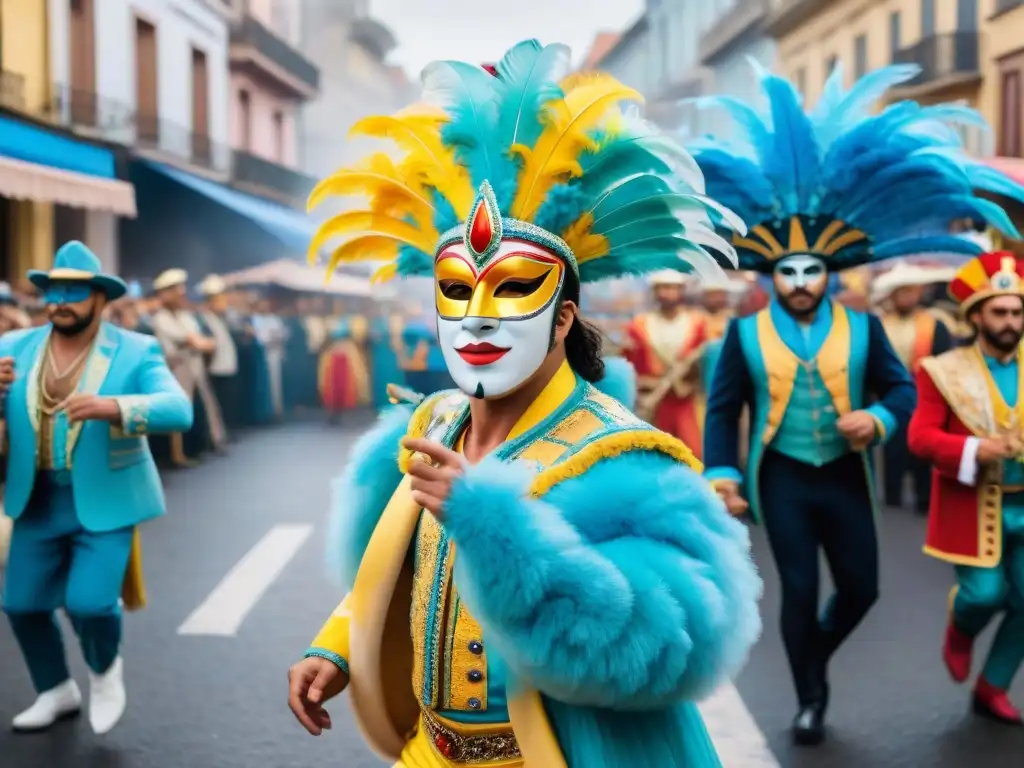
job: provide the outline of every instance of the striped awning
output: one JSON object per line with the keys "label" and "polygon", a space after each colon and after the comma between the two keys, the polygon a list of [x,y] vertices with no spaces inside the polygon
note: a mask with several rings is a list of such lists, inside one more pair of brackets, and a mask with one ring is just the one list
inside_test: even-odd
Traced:
{"label": "striped awning", "polygon": [[80,173],[0,155],[0,196],[12,199],[60,204],[68,207],[109,212],[119,216],[135,218],[137,214],[134,186],[125,181]]}

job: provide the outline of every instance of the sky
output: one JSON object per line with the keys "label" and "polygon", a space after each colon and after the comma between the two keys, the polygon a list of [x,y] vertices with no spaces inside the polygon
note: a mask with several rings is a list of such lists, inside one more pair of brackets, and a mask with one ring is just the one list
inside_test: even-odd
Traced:
{"label": "sky", "polygon": [[475,63],[489,63],[498,60],[507,49],[524,39],[537,38],[543,43],[565,42],[573,51],[574,63],[579,63],[586,54],[597,32],[606,30],[623,31],[642,11],[645,0],[469,0],[370,0],[370,14],[394,31],[399,46],[388,61],[403,66],[412,79],[417,79],[424,65],[436,59],[453,59]]}

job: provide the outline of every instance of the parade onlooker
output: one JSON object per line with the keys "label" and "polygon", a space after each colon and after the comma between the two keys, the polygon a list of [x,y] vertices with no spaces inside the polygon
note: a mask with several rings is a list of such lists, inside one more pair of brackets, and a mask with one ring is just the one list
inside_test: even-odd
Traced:
{"label": "parade onlooker", "polygon": [[205,298],[204,304],[198,308],[197,317],[204,333],[212,339],[215,345],[210,357],[207,372],[217,400],[222,412],[235,407],[240,397],[239,387],[240,383],[237,348],[225,313],[227,309],[226,285],[223,279],[216,275],[210,275],[199,285],[199,291]]}

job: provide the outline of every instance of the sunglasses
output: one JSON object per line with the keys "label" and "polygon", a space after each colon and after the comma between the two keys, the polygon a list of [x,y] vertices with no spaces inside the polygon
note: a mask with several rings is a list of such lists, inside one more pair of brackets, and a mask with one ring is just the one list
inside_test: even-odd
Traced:
{"label": "sunglasses", "polygon": [[49,285],[43,295],[44,304],[69,304],[81,302],[86,300],[93,294],[93,289],[89,284],[75,283],[57,283]]}

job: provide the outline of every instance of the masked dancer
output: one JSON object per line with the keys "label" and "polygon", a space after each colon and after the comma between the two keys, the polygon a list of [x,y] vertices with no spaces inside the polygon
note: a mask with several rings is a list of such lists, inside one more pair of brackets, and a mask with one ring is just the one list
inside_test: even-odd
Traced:
{"label": "masked dancer", "polygon": [[333,236],[347,236],[330,265],[390,254],[381,276],[433,276],[441,351],[458,388],[427,397],[415,410],[395,409],[356,447],[338,497],[333,538],[349,593],[291,675],[291,708],[313,734],[331,725],[323,703],[349,686],[356,714],[374,750],[404,768],[481,764],[543,768],[618,768],[626,755],[635,768],[720,766],[694,701],[736,671],[757,633],[759,580],[750,561],[747,536],[703,479],[689,447],[634,417],[623,404],[592,385],[609,378],[599,354],[600,337],[577,316],[581,284],[662,269],[720,271],[701,243],[730,255],[732,248],[712,230],[700,175],[684,152],[623,115],[618,106],[640,96],[604,74],[568,75],[569,50],[529,41],[512,48],[491,74],[481,67],[455,62],[434,63],[424,73],[425,105],[358,123],[355,132],[396,138],[405,155],[397,163],[383,153],[325,180],[311,197],[314,205],[332,193],[366,193],[371,207],[328,220],[314,240],[313,252]]}
{"label": "masked dancer", "polygon": [[[798,700],[792,735],[798,744],[820,744],[829,700],[828,662],[878,598],[878,545],[868,448],[892,438],[909,419],[915,403],[914,384],[877,318],[825,298],[830,273],[909,253],[974,251],[976,245],[949,234],[949,222],[967,212],[1005,222],[1001,208],[975,196],[973,188],[1000,189],[1009,182],[964,155],[956,131],[943,121],[980,121],[970,109],[899,102],[874,115],[871,108],[888,88],[916,76],[917,66],[897,66],[876,71],[846,90],[838,67],[813,111],[805,114],[797,90],[782,78],[759,72],[770,116],[726,97],[714,101],[734,117],[749,141],[743,146],[704,140],[693,148],[711,195],[742,215],[751,232],[733,237],[741,267],[772,275],[776,295],[768,309],[730,324],[709,397],[705,445],[706,473],[736,513],[749,506],[755,520],[764,522],[783,590],[781,628]],[[738,465],[740,413],[748,401],[751,408],[750,450],[744,477]],[[819,552],[823,549],[836,590],[819,613]]]}

